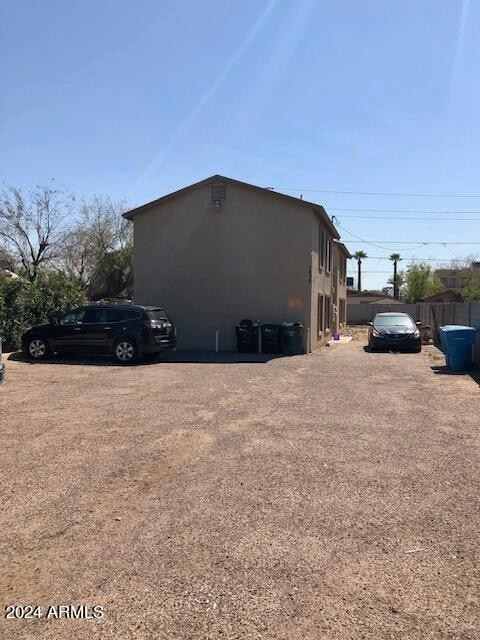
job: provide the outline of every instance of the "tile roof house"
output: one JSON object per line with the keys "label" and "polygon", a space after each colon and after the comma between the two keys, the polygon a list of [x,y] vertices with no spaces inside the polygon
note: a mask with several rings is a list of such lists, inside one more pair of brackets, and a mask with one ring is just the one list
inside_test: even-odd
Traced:
{"label": "tile roof house", "polygon": [[217,329],[220,350],[236,350],[235,325],[245,317],[266,323],[299,322],[304,324],[304,348],[307,352],[324,344],[346,321],[346,261],[350,255],[331,220],[321,205],[219,175],[214,176],[124,213],[134,226],[134,297],[137,304],[164,306],[176,322],[179,349],[204,350],[214,349]]}

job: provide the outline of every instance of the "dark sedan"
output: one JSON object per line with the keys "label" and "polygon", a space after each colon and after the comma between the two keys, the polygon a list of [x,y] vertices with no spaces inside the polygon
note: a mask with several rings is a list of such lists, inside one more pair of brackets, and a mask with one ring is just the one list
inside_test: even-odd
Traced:
{"label": "dark sedan", "polygon": [[373,322],[369,323],[368,340],[368,344],[371,351],[379,349],[402,350],[408,350],[416,352],[420,352],[422,347],[421,333],[419,327],[421,323],[417,323],[406,313],[389,312],[387,313],[380,313],[375,316]]}

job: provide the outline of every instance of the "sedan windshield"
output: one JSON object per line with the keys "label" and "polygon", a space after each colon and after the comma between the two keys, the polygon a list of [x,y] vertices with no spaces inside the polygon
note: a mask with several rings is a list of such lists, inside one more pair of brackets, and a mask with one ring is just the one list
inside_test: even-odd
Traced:
{"label": "sedan windshield", "polygon": [[397,316],[376,316],[374,323],[377,326],[385,326],[383,327],[398,326],[410,327],[415,326],[411,318],[407,316]]}

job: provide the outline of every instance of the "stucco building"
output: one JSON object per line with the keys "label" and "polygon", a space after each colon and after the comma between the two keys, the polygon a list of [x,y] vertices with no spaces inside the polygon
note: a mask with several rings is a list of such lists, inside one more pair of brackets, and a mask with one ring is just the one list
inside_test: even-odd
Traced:
{"label": "stucco building", "polygon": [[134,297],[137,304],[160,305],[169,311],[177,327],[179,349],[207,350],[214,349],[217,328],[220,350],[236,350],[234,326],[243,318],[258,319],[263,323],[300,322],[304,324],[304,350],[312,350],[326,342],[346,321],[346,261],[350,255],[329,217],[321,205],[221,176],[216,175],[123,214],[134,223]]}

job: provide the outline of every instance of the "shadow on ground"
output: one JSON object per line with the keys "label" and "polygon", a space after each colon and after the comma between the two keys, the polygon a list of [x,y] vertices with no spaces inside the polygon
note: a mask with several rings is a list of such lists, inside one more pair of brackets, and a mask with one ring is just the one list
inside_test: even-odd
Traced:
{"label": "shadow on ground", "polygon": [[255,363],[262,364],[278,358],[289,357],[284,354],[270,354],[223,352],[218,353],[212,352],[176,351],[174,352],[166,352],[158,356],[141,359],[129,364],[119,363],[107,355],[90,356],[66,355],[58,355],[42,361],[34,361],[30,359],[21,352],[13,352],[8,356],[7,360],[19,361],[34,365],[40,364],[55,365],[90,366],[115,366],[119,367],[132,366],[146,366],[165,363],[176,363],[180,364],[197,363],[225,364],[244,363]]}
{"label": "shadow on ground", "polygon": [[418,353],[412,350],[395,350],[386,348],[382,349],[378,349],[372,350],[368,345],[364,345],[363,349],[366,353],[377,354],[386,353],[390,353],[396,355],[405,355],[409,354]]}
{"label": "shadow on ground", "polygon": [[432,370],[434,374],[439,375],[462,376],[468,375],[480,386],[480,370],[474,370],[458,372],[452,371],[445,365],[436,365],[431,367],[431,371]]}

